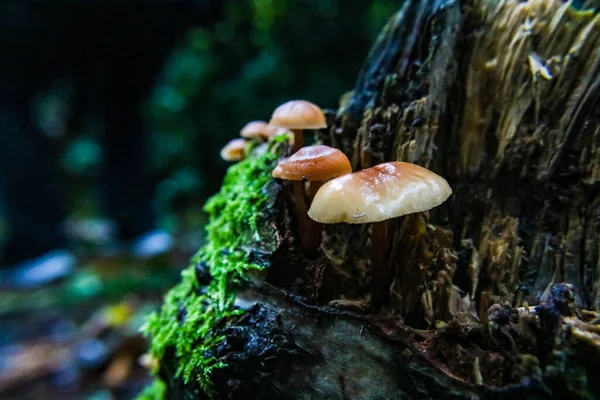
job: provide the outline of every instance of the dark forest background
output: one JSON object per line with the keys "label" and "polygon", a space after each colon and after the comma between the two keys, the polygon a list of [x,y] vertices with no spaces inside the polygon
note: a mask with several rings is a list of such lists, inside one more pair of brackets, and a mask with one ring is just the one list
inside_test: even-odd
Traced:
{"label": "dark forest background", "polygon": [[[152,169],[157,186],[155,202],[160,213],[159,225],[173,231],[181,228],[198,238],[204,219],[201,208],[207,197],[217,191],[227,165],[218,155],[221,147],[238,133],[241,126],[250,120],[268,119],[273,109],[282,102],[295,98],[308,99],[325,108],[336,109],[341,95],[352,88],[357,73],[370,45],[389,16],[397,8],[397,2],[390,0],[363,1],[359,0],[250,0],[240,1],[223,0],[214,20],[196,27],[192,20],[185,36],[171,52],[144,107],[144,112],[152,137],[151,143]],[[97,116],[79,112],[78,99],[68,77],[57,77],[51,85],[40,92],[36,105],[36,116],[43,131],[53,139],[60,162],[59,169],[69,183],[75,217],[97,217],[92,183],[97,175],[103,154],[94,134],[100,122]],[[198,242],[193,240],[190,247],[198,246]]]}
{"label": "dark forest background", "polygon": [[[0,397],[4,399],[73,398],[107,399],[131,398],[149,383],[148,360],[142,361],[148,342],[138,332],[147,314],[161,305],[163,293],[179,280],[180,271],[203,243],[205,216],[202,208],[207,198],[218,191],[228,164],[220,159],[219,151],[249,120],[268,120],[275,106],[292,99],[307,99],[326,109],[337,109],[340,97],[354,86],[354,81],[371,44],[399,2],[391,0],[196,0],[197,11],[187,17],[184,36],[171,50],[142,109],[150,136],[151,174],[157,186],[153,200],[158,212],[158,226],[174,234],[177,249],[165,259],[146,264],[127,258],[97,257],[94,248],[105,236],[110,224],[98,204],[103,152],[100,139],[103,125],[101,113],[93,111],[94,95],[81,96],[76,80],[67,75],[52,75],[48,66],[30,63],[18,76],[18,80],[36,89],[30,115],[46,138],[58,176],[67,184],[71,226],[81,241],[73,245],[78,255],[76,272],[57,284],[26,291],[0,292]],[[13,54],[19,54],[20,40],[44,42],[44,30],[55,32],[58,23],[83,28],[91,11],[117,4],[112,0],[12,0],[0,6],[0,28],[14,36],[0,36],[0,47],[11,42]],[[145,2],[179,3],[187,0],[127,0],[128,12],[139,10],[158,25],[169,16],[152,13]],[[71,59],[94,53],[94,44],[83,43],[75,55],[55,53],[41,45],[36,48],[60,65],[62,56]],[[0,207],[0,247],[11,232]],[[126,26],[118,35],[136,35],[137,26]],[[76,29],[63,28],[68,38],[78,34]],[[20,71],[19,61],[13,60],[10,65]],[[97,35],[111,34],[109,26]],[[48,82],[38,89],[36,82]],[[154,43],[139,43],[147,47]]]}

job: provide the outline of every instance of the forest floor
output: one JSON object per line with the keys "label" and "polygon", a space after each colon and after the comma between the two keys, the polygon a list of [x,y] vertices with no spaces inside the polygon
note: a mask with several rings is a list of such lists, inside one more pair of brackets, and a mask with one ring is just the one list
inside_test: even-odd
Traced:
{"label": "forest floor", "polygon": [[32,291],[10,292],[4,291],[0,297],[0,398],[5,400],[50,399],[78,399],[111,400],[133,398],[151,380],[148,371],[150,362],[145,354],[148,342],[139,332],[147,314],[159,307],[164,292],[179,280],[179,272],[187,264],[190,255],[176,250],[165,256],[148,262],[137,262],[124,255],[99,256],[88,250],[79,251],[79,266],[74,274],[54,284]]}

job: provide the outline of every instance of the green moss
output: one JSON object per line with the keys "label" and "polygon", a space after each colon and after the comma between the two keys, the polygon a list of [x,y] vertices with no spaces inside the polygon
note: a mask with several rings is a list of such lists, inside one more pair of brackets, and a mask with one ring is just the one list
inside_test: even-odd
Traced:
{"label": "green moss", "polygon": [[147,387],[138,395],[137,400],[161,400],[165,398],[166,390],[166,386],[164,382],[160,379],[156,378],[151,385]]}
{"label": "green moss", "polygon": [[[149,317],[143,331],[152,338],[151,355],[160,360],[167,348],[174,348],[178,365],[175,377],[183,377],[184,381],[196,380],[205,391],[211,391],[211,372],[225,365],[212,356],[210,350],[224,339],[216,334],[214,328],[218,322],[241,312],[233,307],[236,292],[251,275],[265,267],[249,261],[248,245],[262,246],[266,243],[274,243],[274,238],[266,238],[269,201],[273,201],[269,188],[276,186],[270,175],[282,150],[280,144],[286,137],[281,137],[273,141],[269,146],[257,146],[247,159],[229,168],[220,192],[211,198],[204,206],[211,220],[206,228],[207,243],[192,260],[190,267],[183,271],[181,282],[167,293],[161,310]],[[200,261],[207,262],[213,280],[202,294],[196,281],[194,266]]]}

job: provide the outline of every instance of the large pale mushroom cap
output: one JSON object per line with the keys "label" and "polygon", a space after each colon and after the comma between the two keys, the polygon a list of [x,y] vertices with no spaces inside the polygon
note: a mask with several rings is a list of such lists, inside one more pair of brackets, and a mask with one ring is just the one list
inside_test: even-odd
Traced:
{"label": "large pale mushroom cap", "polygon": [[264,121],[251,121],[246,124],[240,131],[240,136],[247,139],[263,140],[267,139],[272,136],[277,132],[276,128],[270,126]]}
{"label": "large pale mushroom cap", "polygon": [[300,150],[288,158],[281,160],[273,171],[272,176],[276,178],[287,180],[298,180],[319,181],[328,180],[352,172],[351,166],[347,157],[340,150],[324,145],[315,145],[301,148]]}
{"label": "large pale mushroom cap", "polygon": [[426,211],[441,204],[451,195],[452,191],[446,180],[433,172],[417,165],[403,162],[389,162],[333,179],[322,186],[317,193],[311,205],[308,215],[314,220],[321,223],[338,223],[343,222],[352,224],[377,222],[416,212]]}
{"label": "large pale mushroom cap", "polygon": [[222,149],[220,153],[222,159],[226,161],[238,161],[244,159],[244,152],[247,146],[246,140],[241,138],[237,138],[232,140],[225,145]]}
{"label": "large pale mushroom cap", "polygon": [[291,129],[317,129],[326,128],[327,126],[324,114],[321,108],[310,102],[302,100],[294,100],[285,103],[276,108],[269,123],[272,127]]}

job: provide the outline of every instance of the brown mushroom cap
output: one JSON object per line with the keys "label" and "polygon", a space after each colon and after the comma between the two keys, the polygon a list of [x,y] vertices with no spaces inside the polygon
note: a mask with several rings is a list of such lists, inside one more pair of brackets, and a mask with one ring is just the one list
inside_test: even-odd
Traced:
{"label": "brown mushroom cap", "polygon": [[310,102],[302,100],[294,100],[285,103],[276,108],[269,123],[270,125],[278,128],[295,129],[317,129],[326,128],[327,125],[324,114],[321,108]]}
{"label": "brown mushroom cap", "polygon": [[300,150],[288,158],[281,160],[273,171],[272,176],[279,179],[300,181],[298,180],[319,181],[328,180],[346,174],[350,174],[352,171],[350,163],[348,159],[340,150],[323,145],[315,145],[301,148]]}
{"label": "brown mushroom cap", "polygon": [[238,161],[244,159],[244,152],[247,146],[247,141],[242,138],[238,138],[232,140],[225,145],[222,149],[220,153],[222,159],[226,161]]}
{"label": "brown mushroom cap", "polygon": [[308,214],[310,218],[321,223],[338,223],[343,222],[353,224],[377,222],[416,212],[426,211],[443,203],[451,195],[452,190],[445,179],[431,171],[417,165],[403,162],[388,162],[347,175],[341,176],[326,183],[320,188],[314,198]]}
{"label": "brown mushroom cap", "polygon": [[276,133],[276,129],[270,126],[264,121],[251,121],[242,128],[239,135],[243,138],[249,139],[262,140],[267,139],[272,136]]}

